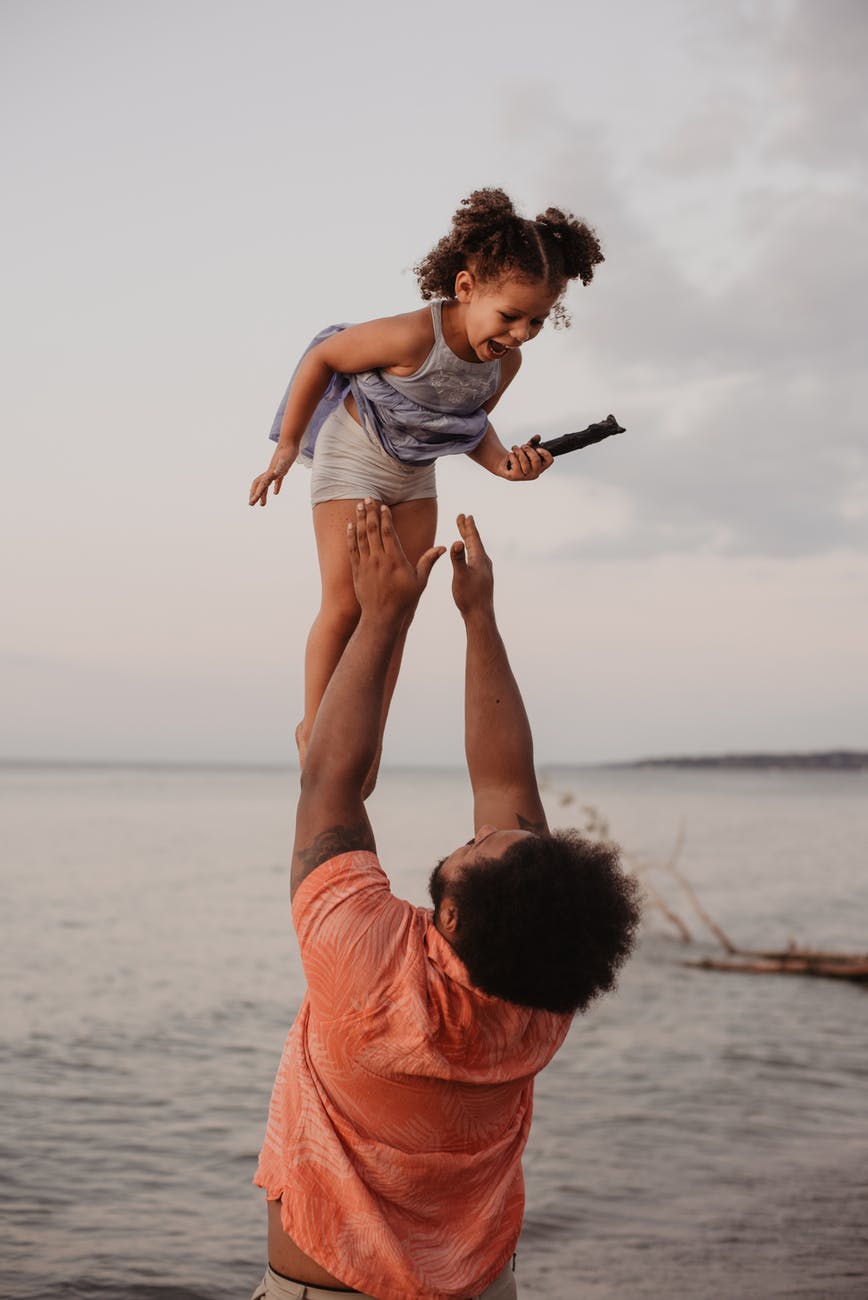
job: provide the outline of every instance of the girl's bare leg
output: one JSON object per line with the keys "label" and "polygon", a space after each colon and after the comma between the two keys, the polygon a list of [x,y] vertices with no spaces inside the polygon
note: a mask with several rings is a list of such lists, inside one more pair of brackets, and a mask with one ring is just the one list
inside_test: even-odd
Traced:
{"label": "girl's bare leg", "polygon": [[[355,520],[357,500],[336,500],[315,505],[313,515],[322,584],[321,607],[309,634],[305,657],[305,716],[295,731],[300,763],[304,765],[307,746],[318,708],[329,681],[358,620],[359,610],[354,591],[346,541],[347,522]],[[391,508],[395,530],[410,562],[414,564],[434,542],[437,514],[436,498],[426,498],[395,505]],[[365,798],[374,788],[388,709],[398,676],[406,631],[396,644],[387,679],[377,755],[365,787]]]}
{"label": "girl's bare leg", "polygon": [[[423,498],[398,504],[391,508],[395,530],[410,563],[417,564],[421,556],[434,544],[437,519],[437,498]],[[363,797],[367,798],[375,787],[382,751],[385,728],[392,697],[396,686],[408,629],[408,624],[402,631],[395,645],[387,675],[376,755],[362,791]]]}
{"label": "girl's bare leg", "polygon": [[312,510],[322,589],[320,608],[309,633],[305,654],[304,716],[295,733],[300,763],[303,768],[310,735],[324,692],[358,620],[359,610],[353,586],[347,548],[347,523],[355,520],[357,502],[353,500],[335,500],[317,504]]}

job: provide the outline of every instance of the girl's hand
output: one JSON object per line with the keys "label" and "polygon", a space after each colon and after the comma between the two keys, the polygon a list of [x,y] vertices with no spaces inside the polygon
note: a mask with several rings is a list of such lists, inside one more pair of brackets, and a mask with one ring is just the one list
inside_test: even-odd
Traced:
{"label": "girl's hand", "polygon": [[538,434],[528,442],[520,446],[513,446],[500,471],[501,476],[512,481],[531,481],[539,477],[553,462],[553,457],[549,451],[537,445],[541,439]]}
{"label": "girl's hand", "polygon": [[258,503],[264,507],[267,501],[269,487],[273,485],[274,496],[278,495],[284,478],[298,456],[298,446],[278,446],[274,453],[268,469],[254,480],[250,490],[249,503],[252,506]]}

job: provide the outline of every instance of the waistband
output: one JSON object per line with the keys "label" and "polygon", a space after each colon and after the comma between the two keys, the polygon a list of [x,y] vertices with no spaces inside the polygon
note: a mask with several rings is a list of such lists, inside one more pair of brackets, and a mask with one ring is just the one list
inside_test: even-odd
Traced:
{"label": "waistband", "polygon": [[354,1290],[350,1290],[319,1287],[295,1281],[276,1272],[269,1265],[266,1272],[267,1288],[263,1295],[269,1300],[338,1300],[343,1297],[347,1300],[375,1300],[363,1293]]}

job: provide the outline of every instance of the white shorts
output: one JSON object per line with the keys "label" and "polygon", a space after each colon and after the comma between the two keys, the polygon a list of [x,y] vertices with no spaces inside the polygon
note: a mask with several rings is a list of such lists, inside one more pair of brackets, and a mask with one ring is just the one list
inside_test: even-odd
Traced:
{"label": "white shorts", "polygon": [[312,505],[339,499],[362,499],[367,496],[391,506],[406,501],[436,497],[435,466],[414,466],[398,461],[369,439],[363,429],[341,403],[325,421],[316,438],[312,470],[311,497]]}

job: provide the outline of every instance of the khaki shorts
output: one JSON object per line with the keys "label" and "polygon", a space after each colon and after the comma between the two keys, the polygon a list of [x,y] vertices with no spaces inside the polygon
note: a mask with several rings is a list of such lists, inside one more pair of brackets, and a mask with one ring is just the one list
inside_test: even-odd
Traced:
{"label": "khaki shorts", "polygon": [[[308,1286],[291,1280],[276,1273],[269,1267],[250,1300],[376,1300],[376,1298],[360,1292]],[[518,1300],[512,1261],[511,1259],[495,1280],[478,1296],[467,1300]]]}
{"label": "khaki shorts", "polygon": [[362,499],[369,496],[390,506],[406,501],[436,497],[435,465],[425,466],[408,465],[398,461],[369,439],[362,428],[341,403],[326,420],[316,438],[312,470],[311,497],[312,505],[339,499]]}

